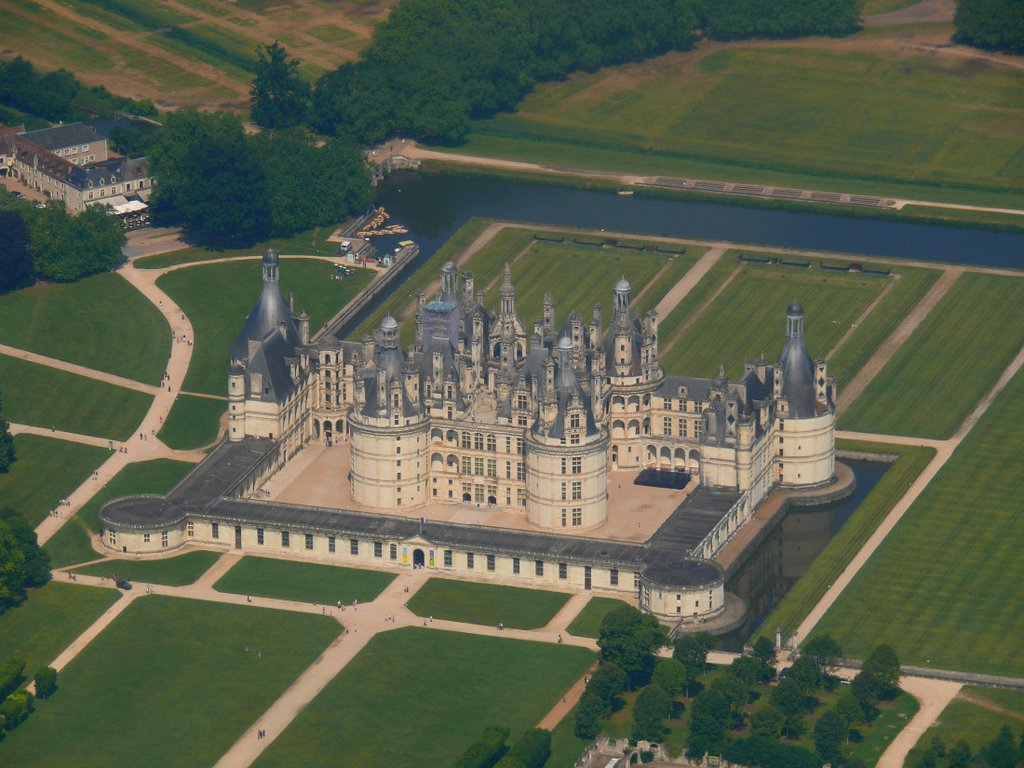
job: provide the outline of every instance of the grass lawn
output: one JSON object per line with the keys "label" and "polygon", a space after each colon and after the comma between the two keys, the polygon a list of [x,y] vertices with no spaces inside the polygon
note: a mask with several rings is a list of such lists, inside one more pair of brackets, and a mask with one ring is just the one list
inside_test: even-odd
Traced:
{"label": "grass lawn", "polygon": [[[936,737],[940,738],[948,750],[962,740],[967,742],[973,754],[993,740],[1004,725],[1009,726],[1016,738],[1024,724],[1024,692],[965,686],[942,712],[937,722],[924,733],[915,748],[909,753],[906,764],[914,766],[919,755]],[[946,768],[947,761],[940,758],[938,768]]]}
{"label": "grass lawn", "polygon": [[576,713],[575,706],[559,723],[551,732],[551,755],[543,768],[566,768],[574,765],[591,741],[577,737],[574,732]]}
{"label": "grass lawn", "polygon": [[0,354],[0,380],[3,384],[3,398],[4,416],[8,421],[44,427],[54,426],[59,429],[80,434],[123,440],[131,436],[150,406],[152,399],[149,395]]}
{"label": "grass lawn", "polygon": [[344,604],[351,604],[354,599],[364,603],[373,600],[396,578],[396,574],[313,563],[307,563],[269,558],[245,556],[213,585],[217,591],[324,604],[336,604],[339,600]]}
{"label": "grass lawn", "polygon": [[190,463],[166,459],[157,459],[127,465],[90,499],[76,514],[76,518],[82,522],[86,529],[94,533],[100,530],[98,514],[101,507],[109,500],[123,496],[148,493],[157,494],[166,494],[195,466]]}
{"label": "grass lawn", "polygon": [[166,367],[169,351],[168,326],[160,312],[120,275],[105,272],[70,284],[38,283],[31,287],[0,297],[0,343],[5,344],[150,384],[158,384]]}
{"label": "grass lawn", "polygon": [[1019,511],[1024,484],[1019,461],[1024,452],[1024,373],[1017,374],[821,621],[816,631],[832,633],[848,656],[864,658],[880,643],[891,643],[904,663],[949,669],[1018,676],[1024,675],[1024,659],[1017,644],[1006,639],[1024,636],[1024,560],[1020,556],[1020,542],[1024,540],[1024,518]]}
{"label": "grass lawn", "polygon": [[95,560],[103,556],[93,549],[90,537],[90,533],[79,517],[75,516],[61,527],[43,546],[50,556],[52,568],[61,568]]}
{"label": "grass lawn", "polygon": [[594,167],[701,178],[720,178],[818,188],[840,188],[913,199],[975,202],[962,197],[965,191],[992,204],[1002,191],[1019,195],[1024,184],[1024,139],[1017,127],[1024,112],[1024,73],[984,62],[912,50],[889,30],[868,30],[847,38],[840,48],[827,39],[810,39],[799,46],[751,44],[699,45],[695,52],[669,54],[649,61],[571,75],[564,80],[539,86],[521,102],[515,113],[473,123],[473,132],[460,151],[572,167]]}
{"label": "grass lawn", "polygon": [[177,397],[167,418],[157,436],[160,440],[173,449],[191,449],[202,448],[211,444],[217,439],[221,415],[227,411],[227,405],[225,401],[182,394]]}
{"label": "grass lawn", "polygon": [[843,416],[839,426],[847,430],[946,439],[953,434],[1024,344],[1024,279],[977,273],[964,273]]}
{"label": "grass lawn", "polygon": [[883,279],[873,276],[788,267],[741,264],[739,272],[716,299],[679,338],[675,345],[661,357],[666,370],[683,371],[692,376],[715,376],[723,363],[730,378],[742,376],[744,361],[765,351],[769,359],[776,359],[785,341],[786,307],[795,300],[802,304],[805,312],[805,343],[812,357],[821,357],[838,342],[842,335],[885,286]]}
{"label": "grass lawn", "polygon": [[722,255],[680,302],[664,317],[659,318],[659,352],[663,358],[675,341],[682,327],[720,287],[738,267],[736,252],[731,251]]}
{"label": "grass lawn", "polygon": [[[262,273],[259,261],[247,260],[196,266],[171,272],[160,277],[158,283],[182,308],[192,322],[196,338],[191,363],[183,388],[187,391],[218,395],[225,394],[230,348],[262,291]],[[333,316],[371,281],[373,274],[370,270],[358,270],[351,276],[339,281],[330,280],[334,267],[325,260],[283,260],[280,271],[282,295],[287,299],[290,292],[295,294],[295,314],[306,311],[310,318],[311,335]]]}
{"label": "grass lawn", "polygon": [[[373,312],[349,334],[349,339],[360,340],[364,335],[374,333],[379,327],[381,321],[389,314],[396,314],[406,307],[418,289],[426,289],[432,281],[440,281],[440,270],[447,261],[456,259],[492,222],[482,218],[471,218],[440,247],[436,252],[402,283],[402,290],[393,295]],[[402,340],[403,345],[409,342],[403,333]]]}
{"label": "grass lawn", "polygon": [[110,456],[107,449],[33,435],[21,434],[14,437],[17,460],[12,464],[8,473],[0,474],[0,505],[11,507],[35,527],[55,508],[60,500],[66,498]]}
{"label": "grass lawn", "polygon": [[600,626],[604,618],[611,610],[628,604],[624,601],[615,598],[593,597],[567,628],[570,634],[581,637],[598,638]]}
{"label": "grass lawn", "polygon": [[488,724],[501,724],[510,727],[512,741],[527,728],[534,727],[593,662],[594,653],[580,648],[407,627],[376,635],[254,764],[258,768],[338,765],[338,755],[344,755],[344,764],[372,768],[410,768],[427,765],[451,765]]}
{"label": "grass lawn", "polygon": [[[906,491],[907,487],[918,476],[935,454],[934,450],[929,448],[843,441],[837,441],[842,449],[895,454],[901,457],[888,469],[871,492],[832,538],[821,553],[761,625],[772,640],[776,628],[781,628],[784,634],[791,633],[817,603]],[[755,634],[766,634],[760,630]]]}
{"label": "grass lawn", "polygon": [[19,606],[0,615],[0,663],[14,654],[26,660],[25,673],[30,680],[40,667],[48,665],[79,635],[83,632],[111,605],[120,598],[118,590],[51,582],[41,588],[28,591],[28,599]]}
{"label": "grass lawn", "polygon": [[852,750],[844,751],[849,757],[862,759],[866,765],[876,765],[878,760],[894,739],[920,709],[920,704],[914,696],[902,691],[893,701],[884,703],[880,708],[880,714],[871,724],[870,729],[859,728],[862,732],[866,730],[863,740],[855,743]]}
{"label": "grass lawn", "polygon": [[146,269],[160,269],[178,264],[207,261],[217,259],[261,256],[267,247],[272,247],[283,255],[334,255],[338,244],[326,242],[325,238],[329,236],[333,230],[318,227],[286,238],[274,238],[247,248],[218,250],[197,246],[190,247],[166,253],[141,258],[135,261],[135,267]]}
{"label": "grass lawn", "polygon": [[74,765],[79,766],[142,765],[171,768],[212,764],[314,659],[337,637],[341,626],[326,617],[158,596],[146,596],[134,602],[66,667],[59,678],[60,694],[41,704],[29,719],[9,735],[4,746],[6,760],[20,766]]}
{"label": "grass lawn", "polygon": [[170,586],[181,586],[193,583],[220,558],[220,553],[209,551],[199,550],[164,559],[154,560],[141,560],[111,559],[74,570],[75,572],[88,575],[124,578],[134,582],[160,584]]}
{"label": "grass lawn", "polygon": [[535,629],[545,626],[569,599],[570,595],[565,593],[437,578],[430,578],[406,604],[415,615],[468,623],[496,626],[500,623],[509,628],[522,629]]}

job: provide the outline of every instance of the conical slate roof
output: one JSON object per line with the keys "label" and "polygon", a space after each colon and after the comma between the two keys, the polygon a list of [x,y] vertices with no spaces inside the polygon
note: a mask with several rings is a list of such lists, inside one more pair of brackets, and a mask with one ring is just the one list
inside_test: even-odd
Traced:
{"label": "conical slate roof", "polygon": [[276,271],[279,260],[278,254],[271,249],[267,249],[263,259],[264,280],[262,293],[231,348],[231,361],[242,361],[248,358],[249,340],[262,341],[277,325],[283,325],[286,339],[294,346],[299,345],[299,336],[292,319],[290,311],[280,292]]}
{"label": "conical slate roof", "polygon": [[817,415],[814,379],[815,367],[803,343],[803,309],[799,303],[794,302],[787,308],[787,340],[778,362],[782,370],[781,395],[788,401],[790,416],[796,418],[809,418]]}

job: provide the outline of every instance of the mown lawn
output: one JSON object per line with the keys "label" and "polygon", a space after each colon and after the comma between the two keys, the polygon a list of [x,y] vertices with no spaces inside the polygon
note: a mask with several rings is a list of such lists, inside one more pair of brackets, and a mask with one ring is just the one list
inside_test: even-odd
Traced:
{"label": "mown lawn", "polygon": [[120,593],[116,590],[52,581],[42,588],[30,590],[28,599],[19,606],[0,615],[0,663],[15,654],[26,661],[25,673],[30,680],[38,669],[49,664],[79,635],[83,632],[111,605],[119,599]]}
{"label": "mown lawn", "polygon": [[545,626],[569,599],[570,595],[565,593],[437,578],[432,578],[425,583],[407,603],[407,607],[416,615],[460,622],[520,629],[533,629]]}
{"label": "mown lawn", "polygon": [[54,535],[49,538],[43,546],[51,558],[51,568],[61,568],[95,560],[103,556],[94,549],[90,538],[90,532],[79,517],[76,516],[64,524]]}
{"label": "mown lawn", "polygon": [[11,466],[8,473],[0,474],[0,505],[10,507],[20,514],[35,528],[55,508],[60,500],[66,498],[110,456],[107,449],[33,435],[21,434],[14,437],[17,459]]}
{"label": "mown lawn", "polygon": [[765,267],[743,263],[740,270],[714,301],[687,329],[661,360],[667,370],[684,372],[692,376],[716,376],[721,364],[731,378],[739,378],[743,372],[744,361],[758,356],[763,349],[770,362],[778,358],[786,338],[786,310],[790,303],[797,301],[803,305],[805,343],[812,358],[823,357],[884,287],[884,283],[879,277],[782,266]]}
{"label": "mown lawn", "polygon": [[[903,47],[889,30],[866,30],[841,50],[827,42],[765,47],[745,43],[664,56],[645,62],[572,75],[560,82],[544,84],[529,94],[513,113],[474,123],[468,142],[460,151],[572,167],[595,167],[700,178],[721,178],[813,188],[836,188],[899,197],[994,204],[1003,190],[1019,195],[1024,183],[1024,146],[1018,126],[1024,111],[1024,73],[974,60],[934,55]],[[972,187],[968,190],[944,189],[944,185]]]}
{"label": "mown lawn", "polygon": [[[973,755],[994,739],[1002,726],[1009,726],[1015,737],[1019,734],[1024,723],[1024,692],[977,687],[965,686],[960,693],[942,712],[937,722],[924,733],[915,748],[909,753],[906,764],[915,765],[923,749],[932,744],[934,739],[940,738],[948,751],[962,740],[967,742]],[[939,768],[946,768],[947,761],[940,759],[938,763]],[[971,701],[967,698],[984,701],[988,706]]]}
{"label": "mown lawn", "polygon": [[897,454],[901,457],[887,470],[874,488],[828,543],[822,552],[762,623],[767,632],[755,632],[774,638],[775,628],[781,628],[784,634],[790,634],[802,621],[852,559],[936,453],[930,448],[844,441],[837,441],[841,449],[891,454]]}
{"label": "mown lawn", "polygon": [[153,398],[146,394],[0,354],[0,380],[3,384],[3,416],[9,421],[116,440],[124,440],[131,436],[150,406]]}
{"label": "mown lawn", "polygon": [[117,273],[103,273],[68,284],[41,283],[0,297],[0,343],[150,384],[158,384],[166,367],[169,352],[168,325],[158,310]]}
{"label": "mown lawn", "polygon": [[99,510],[109,500],[123,496],[148,493],[155,494],[164,494],[171,490],[195,465],[190,463],[167,459],[157,459],[149,461],[129,464],[116,475],[105,485],[77,512],[76,517],[88,530],[94,533],[100,531]]}
{"label": "mown lawn", "polygon": [[170,448],[187,450],[206,447],[215,441],[218,434],[220,418],[228,409],[225,401],[181,394],[176,398],[174,404],[157,437]]}
{"label": "mown lawn", "polygon": [[[192,358],[183,390],[220,395],[225,394],[231,346],[261,294],[262,286],[262,271],[259,260],[244,260],[189,267],[167,273],[159,278],[158,285],[180,305],[192,323],[195,335]],[[338,281],[330,280],[334,270],[331,263],[320,260],[288,260],[281,263],[281,291],[287,302],[289,293],[294,293],[294,310],[296,314],[306,311],[310,318],[311,336],[371,281],[373,274],[370,270],[356,270],[355,274]]]}
{"label": "mown lawn", "polygon": [[840,427],[847,430],[935,438],[949,438],[991,387],[1024,344],[1024,279],[979,273],[964,273],[841,418]]}
{"label": "mown lawn", "polygon": [[591,664],[595,654],[581,648],[408,627],[376,635],[358,656],[343,669],[254,764],[257,768],[338,765],[338,755],[345,755],[344,763],[372,768],[412,768],[425,765],[452,765],[487,724],[508,725],[513,740],[526,729],[535,726]]}
{"label": "mown lawn", "polygon": [[274,238],[248,248],[217,250],[196,246],[137,259],[134,266],[144,269],[161,269],[172,265],[229,258],[239,258],[261,256],[267,247],[272,247],[282,255],[334,255],[338,244],[326,242],[333,230],[318,227],[287,238]]}
{"label": "mown lawn", "polygon": [[373,600],[396,578],[396,574],[321,564],[299,562],[269,558],[245,556],[214,584],[217,591],[332,605],[338,602],[349,604],[356,600],[364,603]]}
{"label": "mown lawn", "polygon": [[904,663],[949,669],[1019,676],[1024,675],[1024,662],[1018,644],[1007,639],[1024,636],[1024,560],[1019,556],[1020,542],[1024,540],[1024,518],[1019,511],[1024,484],[1020,458],[1024,453],[1024,410],[1019,406],[1024,393],[1024,374],[1017,374],[821,621],[816,631],[832,633],[848,656],[863,658],[879,643],[891,643]]}
{"label": "mown lawn", "polygon": [[98,576],[123,578],[140,584],[151,583],[172,586],[181,586],[193,583],[218,560],[220,553],[201,550],[189,552],[169,558],[156,560],[131,560],[114,558],[75,569],[75,573]]}
{"label": "mown lawn", "polygon": [[628,604],[626,602],[615,598],[592,597],[583,609],[570,624],[567,629],[570,634],[581,637],[598,638],[601,624],[606,615],[612,610]]}
{"label": "mown lawn", "polygon": [[38,706],[35,713],[4,741],[5,760],[20,766],[74,765],[83,768],[117,765],[142,765],[170,768],[213,765],[241,734],[338,635],[341,626],[326,617],[158,596],[138,598],[60,673],[58,694]]}

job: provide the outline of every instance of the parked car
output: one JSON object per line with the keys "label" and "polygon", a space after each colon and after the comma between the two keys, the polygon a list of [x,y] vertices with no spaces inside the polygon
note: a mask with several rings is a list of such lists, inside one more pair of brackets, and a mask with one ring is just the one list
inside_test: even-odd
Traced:
{"label": "parked car", "polygon": [[115,581],[116,587],[123,590],[132,590],[132,584],[126,579],[120,578]]}

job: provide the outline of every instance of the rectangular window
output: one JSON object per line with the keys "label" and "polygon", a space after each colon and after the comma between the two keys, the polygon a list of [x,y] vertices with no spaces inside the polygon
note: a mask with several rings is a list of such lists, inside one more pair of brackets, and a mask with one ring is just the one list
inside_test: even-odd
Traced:
{"label": "rectangular window", "polygon": [[672,419],[668,417],[663,417],[663,434],[667,436],[672,436]]}
{"label": "rectangular window", "polygon": [[281,546],[286,548],[290,547],[290,535],[289,531],[281,531]]}
{"label": "rectangular window", "polygon": [[108,541],[111,546],[117,546],[117,532],[112,530],[108,531]]}
{"label": "rectangular window", "polygon": [[577,429],[580,427],[580,413],[571,413],[570,416],[570,428]]}
{"label": "rectangular window", "polygon": [[487,445],[487,450],[491,452],[496,452],[497,448],[496,440],[496,436],[493,434],[489,434],[486,439]]}
{"label": "rectangular window", "polygon": [[397,544],[391,543],[389,546],[389,555],[391,560],[393,561],[397,560]]}
{"label": "rectangular window", "polygon": [[677,421],[679,436],[684,437],[688,437],[688,432],[687,425],[688,423],[686,419],[680,418]]}
{"label": "rectangular window", "polygon": [[335,536],[328,536],[328,551],[332,554],[336,552],[336,540]]}
{"label": "rectangular window", "polygon": [[497,477],[496,463],[496,459],[487,459],[487,476],[492,477]]}
{"label": "rectangular window", "polygon": [[374,542],[374,558],[383,558],[383,546],[382,542]]}
{"label": "rectangular window", "polygon": [[488,554],[486,557],[486,567],[488,571],[495,571],[495,556],[492,554]]}
{"label": "rectangular window", "polygon": [[219,539],[219,524],[215,522],[211,524],[211,535],[213,539]]}
{"label": "rectangular window", "polygon": [[358,539],[350,539],[350,555],[359,555],[359,543]]}
{"label": "rectangular window", "polygon": [[145,544],[150,542],[150,534],[146,532],[143,536],[143,540]]}
{"label": "rectangular window", "polygon": [[483,503],[485,499],[484,486],[478,484],[474,486],[474,501],[478,503]]}
{"label": "rectangular window", "polygon": [[516,557],[513,557],[512,562],[512,573],[518,575],[520,572],[520,558]]}
{"label": "rectangular window", "polygon": [[566,527],[567,523],[567,510],[564,508],[562,508],[560,518],[562,527]]}
{"label": "rectangular window", "polygon": [[572,484],[572,500],[578,500],[582,498],[582,481],[573,481]]}
{"label": "rectangular window", "polygon": [[305,549],[309,550],[313,550],[313,534],[305,534]]}
{"label": "rectangular window", "polygon": [[484,458],[474,458],[474,474],[483,476],[484,472]]}
{"label": "rectangular window", "polygon": [[670,412],[673,408],[673,404],[671,400],[665,398],[664,403],[664,409]]}
{"label": "rectangular window", "polygon": [[572,474],[580,474],[582,471],[582,457],[577,456],[572,458]]}
{"label": "rectangular window", "polygon": [[443,562],[445,567],[452,567],[453,561],[453,555],[452,550],[446,549],[443,555]]}
{"label": "rectangular window", "polygon": [[567,483],[561,481],[560,486],[560,496],[561,500],[567,500]]}
{"label": "rectangular window", "polygon": [[582,526],[582,512],[581,508],[573,508],[572,513],[572,526]]}
{"label": "rectangular window", "polygon": [[580,445],[580,435],[577,433],[572,433],[569,440],[570,445]]}
{"label": "rectangular window", "polygon": [[467,553],[466,557],[466,561],[467,569],[474,569],[474,553]]}
{"label": "rectangular window", "polygon": [[560,459],[561,473],[563,475],[567,473],[567,458],[563,457]]}
{"label": "rectangular window", "polygon": [[512,479],[512,463],[506,460],[505,465],[505,475],[506,479]]}
{"label": "rectangular window", "polygon": [[568,572],[566,563],[559,563],[558,569],[558,573],[559,579],[567,579]]}
{"label": "rectangular window", "polygon": [[517,480],[521,481],[525,480],[525,466],[523,462],[517,462],[516,469],[517,476]]}
{"label": "rectangular window", "polygon": [[471,434],[468,432],[461,432],[461,447],[464,449],[470,449],[472,444],[471,441]]}
{"label": "rectangular window", "polygon": [[257,528],[257,545],[264,545],[264,528]]}
{"label": "rectangular window", "polygon": [[194,537],[194,521],[187,521],[186,533],[189,538]]}
{"label": "rectangular window", "polygon": [[609,580],[610,586],[618,586],[619,580],[619,576],[618,569],[610,569],[609,574]]}
{"label": "rectangular window", "polygon": [[694,427],[693,434],[694,438],[700,438],[703,434],[703,430],[704,426],[702,420],[695,420],[694,423]]}
{"label": "rectangular window", "polygon": [[505,440],[505,453],[511,453],[512,450],[511,445],[511,437],[506,435]]}
{"label": "rectangular window", "polygon": [[482,433],[474,433],[473,446],[475,450],[484,450],[484,439]]}
{"label": "rectangular window", "polygon": [[544,562],[541,560],[535,560],[535,576],[544,576]]}
{"label": "rectangular window", "polygon": [[516,453],[522,456],[523,452],[523,438],[516,438]]}
{"label": "rectangular window", "polygon": [[467,475],[472,473],[472,459],[465,455],[462,459],[462,473]]}
{"label": "rectangular window", "polygon": [[634,573],[634,589],[639,589],[640,585],[640,578],[639,573]]}
{"label": "rectangular window", "polygon": [[521,507],[526,507],[526,493],[525,489],[517,489],[517,505]]}
{"label": "rectangular window", "polygon": [[168,532],[164,531],[161,535],[161,546],[165,548],[168,546]]}

